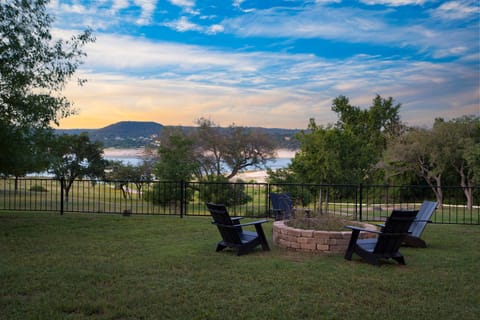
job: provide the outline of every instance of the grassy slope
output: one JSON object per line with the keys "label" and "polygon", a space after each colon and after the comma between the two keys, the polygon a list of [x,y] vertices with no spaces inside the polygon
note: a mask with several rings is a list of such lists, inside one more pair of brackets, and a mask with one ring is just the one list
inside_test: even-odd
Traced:
{"label": "grassy slope", "polygon": [[[209,223],[209,219],[198,217],[130,216],[68,214],[64,216],[48,213],[18,213],[0,212],[0,319],[226,319],[410,319],[475,319],[480,313],[480,253],[478,249],[480,230],[478,226],[444,225],[428,225],[424,236],[430,247],[426,249],[403,248],[408,266],[387,263],[378,268],[368,265],[355,256],[354,261],[345,261],[341,255],[305,255],[273,247],[271,252],[258,251],[238,258],[231,252],[215,253],[214,249],[219,237],[217,230]],[[265,226],[267,234],[271,234],[271,222]]]}

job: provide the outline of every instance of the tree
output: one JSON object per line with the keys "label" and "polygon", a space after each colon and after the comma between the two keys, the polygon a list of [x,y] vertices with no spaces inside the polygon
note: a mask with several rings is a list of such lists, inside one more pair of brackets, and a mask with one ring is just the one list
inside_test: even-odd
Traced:
{"label": "tree", "polygon": [[[14,130],[12,131],[8,128],[0,127],[0,135],[4,138],[0,140],[0,150],[2,150],[0,156],[2,165],[1,172],[6,175],[11,175],[15,177],[15,191],[17,191],[17,183],[19,178],[31,172],[38,172],[47,170],[48,166],[48,153],[46,152],[49,140],[51,139],[51,132],[47,130],[35,130],[35,134],[29,139],[26,138],[21,130]],[[9,150],[9,153],[3,152],[5,150]]]}
{"label": "tree", "polygon": [[[71,114],[73,109],[70,103],[61,93],[67,81],[72,77],[85,55],[82,49],[86,43],[94,41],[90,29],[68,40],[53,40],[50,30],[53,19],[47,12],[46,7],[48,0],[9,0],[0,2],[0,79],[0,140],[7,141],[8,136],[15,135],[27,143],[42,129],[49,129],[51,122],[58,124],[58,120]],[[22,155],[15,150],[16,145],[8,144],[2,148],[2,154],[7,154],[13,157]],[[5,157],[0,157],[0,171],[6,171]],[[84,81],[79,79],[80,85]]]}
{"label": "tree", "polygon": [[246,168],[251,167],[261,167],[270,159],[274,157],[274,143],[266,136],[258,131],[233,125],[223,129],[210,120],[202,118],[198,120],[199,127],[189,132],[185,132],[178,128],[172,129],[165,128],[162,133],[161,142],[158,153],[160,159],[156,166],[156,173],[159,178],[179,181],[183,180],[188,181],[194,177],[198,180],[207,180],[213,177],[223,176],[230,179]]}
{"label": "tree", "polygon": [[384,159],[388,169],[395,174],[400,174],[411,171],[425,180],[435,194],[440,207],[443,203],[443,197],[442,188],[444,176],[453,169],[458,175],[458,180],[467,200],[467,208],[473,208],[473,186],[480,181],[480,121],[478,117],[466,116],[446,122],[442,119],[436,119],[432,129],[412,128],[391,142],[385,152]]}
{"label": "tree", "polygon": [[398,114],[400,104],[394,106],[392,98],[384,99],[377,95],[373,100],[372,106],[368,109],[364,109],[350,105],[348,98],[340,96],[333,100],[332,109],[338,116],[337,124],[324,127],[316,125],[315,121],[311,118],[307,129],[296,136],[301,145],[301,150],[292,161],[291,168],[301,182],[318,183],[360,183],[374,180],[375,170],[374,166],[378,162],[387,143],[402,127]]}
{"label": "tree", "polygon": [[419,128],[412,128],[399,136],[388,145],[384,155],[384,160],[388,165],[387,170],[399,173],[413,171],[426,182],[434,193],[441,208],[443,202],[442,181],[442,177],[448,165],[448,161],[443,153],[442,146],[439,139],[433,135],[431,130]]}
{"label": "tree", "polygon": [[442,119],[436,119],[434,126],[432,130],[434,135],[438,138],[443,146],[443,153],[459,177],[459,183],[464,193],[467,200],[467,208],[473,209],[473,188],[475,184],[480,182],[480,118],[471,116],[466,116],[446,122]]}
{"label": "tree", "polygon": [[159,160],[155,165],[155,173],[158,178],[163,180],[182,181],[190,181],[195,173],[199,171],[199,164],[195,156],[194,141],[184,132],[179,128],[164,128],[160,139],[161,143],[158,150]]}
{"label": "tree", "polygon": [[120,161],[108,161],[108,169],[110,169],[106,171],[106,178],[109,180],[114,180],[118,187],[122,192],[124,199],[127,199],[127,197],[131,197],[130,189],[128,187],[129,183],[134,183],[137,189],[138,197],[141,198],[141,194],[144,182],[145,183],[151,182],[151,168],[145,161],[142,165],[134,166],[129,164],[125,164]]}
{"label": "tree", "polygon": [[197,172],[197,178],[202,179],[206,177],[217,176],[225,176],[227,179],[231,179],[243,170],[249,167],[262,167],[270,159],[274,157],[275,153],[275,144],[265,135],[257,130],[231,125],[227,128],[221,128],[212,121],[201,117],[197,122],[199,126],[198,130],[194,133],[193,139],[196,145],[196,157],[200,163],[200,167],[201,171]]}
{"label": "tree", "polygon": [[51,160],[50,161],[50,173],[54,174],[55,178],[61,181],[61,187],[65,192],[65,199],[68,203],[70,189],[74,181],[78,178],[88,177],[92,179],[99,178],[103,178],[107,162],[103,157],[103,145],[99,142],[91,142],[87,134],[84,133],[79,135],[60,135],[56,137],[50,149]]}

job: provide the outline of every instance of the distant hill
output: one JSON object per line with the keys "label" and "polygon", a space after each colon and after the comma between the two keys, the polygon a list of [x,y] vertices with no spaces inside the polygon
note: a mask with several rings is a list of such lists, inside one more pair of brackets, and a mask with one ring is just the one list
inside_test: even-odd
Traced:
{"label": "distant hill", "polygon": [[[143,147],[152,143],[158,137],[165,126],[155,122],[127,121],[123,121],[98,129],[57,129],[56,134],[79,134],[83,132],[87,132],[91,140],[102,142],[105,147],[124,148],[136,148]],[[279,148],[296,149],[300,146],[294,138],[295,133],[299,131],[294,129],[268,128],[250,128],[262,131],[273,139]],[[186,130],[190,130],[194,127],[181,127]]]}

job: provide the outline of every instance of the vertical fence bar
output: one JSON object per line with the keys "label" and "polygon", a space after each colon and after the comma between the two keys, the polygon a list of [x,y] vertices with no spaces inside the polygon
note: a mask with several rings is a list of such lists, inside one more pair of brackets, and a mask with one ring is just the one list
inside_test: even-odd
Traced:
{"label": "vertical fence bar", "polygon": [[363,217],[363,184],[360,184],[358,190],[359,188],[359,221],[362,221]]}
{"label": "vertical fence bar", "polygon": [[180,218],[183,219],[184,214],[186,214],[187,201],[186,188],[186,182],[183,180],[180,181],[181,195],[181,199],[180,204],[181,202],[180,213]]}
{"label": "vertical fence bar", "polygon": [[63,215],[64,213],[64,188],[65,178],[62,176],[60,179],[60,214]]}

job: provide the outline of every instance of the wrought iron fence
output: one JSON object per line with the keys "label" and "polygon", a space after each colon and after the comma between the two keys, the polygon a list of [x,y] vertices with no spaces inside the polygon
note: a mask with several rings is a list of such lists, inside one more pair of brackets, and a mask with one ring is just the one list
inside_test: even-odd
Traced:
{"label": "wrought iron fence", "polygon": [[[68,191],[61,189],[59,180],[40,178],[27,178],[15,179],[5,178],[0,181],[0,210],[23,211],[55,211],[60,213],[68,212],[135,214],[191,216],[209,215],[204,202],[213,202],[226,204],[233,215],[252,217],[264,217],[272,215],[269,195],[273,192],[289,193],[298,209],[303,208],[318,214],[327,213],[344,216],[353,219],[368,221],[383,220],[394,209],[417,209],[424,200],[436,200],[435,195],[429,186],[346,185],[277,184],[253,183],[187,182],[157,181],[153,182],[135,181],[76,180]],[[435,223],[468,224],[480,225],[480,187],[474,187],[470,190],[472,197],[471,207],[467,206],[464,189],[460,187],[442,187],[443,202],[431,219]]]}

